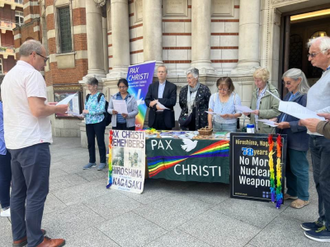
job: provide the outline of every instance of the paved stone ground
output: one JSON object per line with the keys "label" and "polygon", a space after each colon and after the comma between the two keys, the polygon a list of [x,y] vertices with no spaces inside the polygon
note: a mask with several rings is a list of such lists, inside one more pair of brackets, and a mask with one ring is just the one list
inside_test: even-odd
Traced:
{"label": "paved stone ground", "polygon": [[[58,237],[65,238],[67,242],[66,246],[124,247],[143,246],[149,247],[174,246],[180,247],[237,246],[257,247],[270,246],[330,246],[330,244],[321,244],[307,239],[299,225],[305,221],[313,221],[317,219],[317,197],[312,178],[312,171],[310,175],[310,184],[311,204],[300,210],[290,208],[288,200],[278,211],[272,203],[233,199],[229,197],[230,190],[229,185],[216,183],[178,182],[162,180],[146,180],[144,193],[140,195],[106,189],[107,171],[97,171],[96,168],[84,171],[82,168],[88,160],[88,151],[80,146],[80,138],[56,138],[51,146],[52,158],[50,181],[50,192],[47,198],[43,221],[43,228],[47,230],[47,236],[54,238]],[[0,218],[0,247],[11,246],[12,241],[11,232],[11,224],[8,218]]]}

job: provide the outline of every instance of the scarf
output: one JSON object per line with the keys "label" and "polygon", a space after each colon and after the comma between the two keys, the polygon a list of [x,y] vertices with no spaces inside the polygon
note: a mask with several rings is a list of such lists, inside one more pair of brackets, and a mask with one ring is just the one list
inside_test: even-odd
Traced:
{"label": "scarf", "polygon": [[199,81],[197,81],[197,83],[195,87],[193,88],[188,85],[187,98],[188,115],[189,116],[192,112],[194,105],[194,104],[198,89],[199,89],[200,85]]}

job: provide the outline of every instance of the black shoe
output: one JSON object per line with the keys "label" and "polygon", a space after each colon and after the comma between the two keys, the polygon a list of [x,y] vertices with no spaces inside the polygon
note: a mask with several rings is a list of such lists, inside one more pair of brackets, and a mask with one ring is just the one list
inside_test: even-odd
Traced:
{"label": "black shoe", "polygon": [[324,227],[324,223],[319,221],[315,221],[317,222],[307,222],[303,223],[300,225],[303,230],[308,231],[315,231],[322,227],[323,225]]}
{"label": "black shoe", "polygon": [[330,242],[330,231],[325,227],[327,226],[323,226],[315,231],[307,231],[304,233],[306,237],[315,241],[322,242]]}

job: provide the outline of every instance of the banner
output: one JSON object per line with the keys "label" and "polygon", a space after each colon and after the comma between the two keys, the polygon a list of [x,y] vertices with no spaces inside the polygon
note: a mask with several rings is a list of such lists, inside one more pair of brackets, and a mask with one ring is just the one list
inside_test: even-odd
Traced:
{"label": "banner", "polygon": [[144,188],[145,172],[145,133],[142,131],[134,131],[114,130],[110,130],[109,139],[109,170],[108,189],[111,185],[111,188],[121,190],[137,193],[142,193]]}
{"label": "banner", "polygon": [[185,139],[155,138],[151,138],[146,140],[148,172],[149,172],[149,178],[164,178],[169,180],[190,181],[229,183],[229,140],[197,140]]}
{"label": "banner", "polygon": [[143,128],[147,107],[144,102],[148,89],[149,85],[152,83],[155,66],[155,62],[151,62],[149,63],[145,63],[132,66],[128,68],[127,80],[129,84],[128,92],[133,95],[137,101],[139,113],[136,117],[135,128],[137,130],[142,130]]}
{"label": "banner", "polygon": [[[268,135],[264,134],[231,133],[230,138],[231,181],[231,197],[269,201],[271,200],[271,186],[270,173],[271,173],[269,164],[270,158]],[[277,185],[282,184],[281,192],[283,193],[284,186],[286,151],[286,135],[281,135],[282,144],[281,151],[281,156],[279,159],[280,166],[273,168],[279,168],[280,170],[275,171],[275,177],[281,173],[280,181],[277,181]],[[277,166],[277,156],[278,152],[276,149],[276,140],[278,135],[274,134],[272,138],[275,144],[271,154],[274,166]]]}

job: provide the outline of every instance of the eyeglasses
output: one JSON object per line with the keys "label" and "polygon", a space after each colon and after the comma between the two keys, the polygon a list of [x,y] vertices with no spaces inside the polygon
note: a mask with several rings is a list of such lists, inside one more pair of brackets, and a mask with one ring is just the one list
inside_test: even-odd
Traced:
{"label": "eyeglasses", "polygon": [[320,52],[316,53],[307,54],[307,58],[311,57],[312,58],[316,57]]}
{"label": "eyeglasses", "polygon": [[36,53],[36,54],[43,58],[45,63],[47,62],[49,58],[42,55],[37,52]]}
{"label": "eyeglasses", "polygon": [[128,88],[125,86],[120,86],[117,88],[122,89]]}
{"label": "eyeglasses", "polygon": [[218,88],[219,92],[220,91],[228,92],[230,90],[228,89],[222,88]]}

